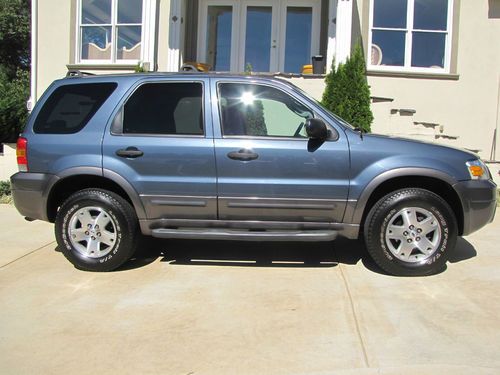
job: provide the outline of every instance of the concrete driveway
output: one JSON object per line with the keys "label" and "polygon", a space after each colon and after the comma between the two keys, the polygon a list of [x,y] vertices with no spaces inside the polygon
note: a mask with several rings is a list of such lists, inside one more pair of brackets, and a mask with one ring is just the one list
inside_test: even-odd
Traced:
{"label": "concrete driveway", "polygon": [[212,242],[190,241],[145,241],[138,256],[120,271],[104,274],[82,272],[74,269],[56,249],[52,225],[40,222],[26,223],[12,206],[0,204],[0,374],[7,374],[301,374],[500,374],[500,246],[499,219],[474,235],[460,240],[447,270],[439,275],[423,278],[397,278],[382,274],[370,261],[360,243],[346,240],[320,244]]}

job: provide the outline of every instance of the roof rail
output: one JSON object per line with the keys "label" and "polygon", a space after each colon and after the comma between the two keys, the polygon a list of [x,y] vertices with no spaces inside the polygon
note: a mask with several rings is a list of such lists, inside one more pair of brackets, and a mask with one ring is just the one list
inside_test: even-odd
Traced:
{"label": "roof rail", "polygon": [[94,73],[79,71],[81,70],[69,70],[66,75],[66,77],[76,77],[91,76],[95,75]]}

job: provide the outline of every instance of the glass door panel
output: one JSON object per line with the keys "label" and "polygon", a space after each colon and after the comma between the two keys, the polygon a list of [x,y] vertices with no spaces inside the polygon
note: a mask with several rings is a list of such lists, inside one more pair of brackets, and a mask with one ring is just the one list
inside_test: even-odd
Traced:
{"label": "glass door panel", "polygon": [[206,55],[206,61],[212,68],[212,70],[221,71],[231,71],[231,52],[232,36],[233,6],[208,6],[207,13],[206,48],[205,57]]}
{"label": "glass door panel", "polygon": [[302,66],[306,64],[311,64],[311,46],[313,19],[313,11],[312,7],[287,7],[286,12],[286,27],[284,57],[284,71],[291,73],[300,73],[302,70]]}
{"label": "glass door panel", "polygon": [[244,71],[249,70],[257,72],[270,72],[271,50],[272,27],[273,15],[271,6],[248,6],[246,9],[246,24],[244,56]]}

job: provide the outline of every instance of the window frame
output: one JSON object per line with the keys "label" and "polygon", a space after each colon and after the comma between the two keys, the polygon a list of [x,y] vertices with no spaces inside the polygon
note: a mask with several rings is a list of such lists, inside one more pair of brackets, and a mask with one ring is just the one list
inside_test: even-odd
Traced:
{"label": "window frame", "polygon": [[[406,23],[406,28],[376,27],[373,26],[374,12],[374,4],[375,0],[370,0],[369,5],[369,20],[367,60],[367,69],[372,71],[387,72],[429,73],[434,74],[450,74],[451,60],[451,54],[453,31],[453,18],[454,0],[448,0],[447,19],[447,29],[444,31],[440,30],[414,29],[414,16],[415,0],[403,0],[407,2]],[[404,66],[386,65],[372,65],[371,60],[372,39],[374,30],[381,30],[405,32],[405,41],[404,62]],[[434,67],[415,67],[411,66],[413,39],[413,32],[445,34],[444,59],[444,63],[442,68]]]}
{"label": "window frame", "polygon": [[[77,0],[76,11],[75,55],[75,62],[79,64],[92,65],[135,65],[142,61],[149,60],[148,48],[147,44],[155,45],[155,34],[152,30],[151,24],[153,18],[149,14],[156,5],[156,0],[142,0],[142,12],[140,24],[124,23],[118,23],[118,0],[111,0],[111,24],[86,24],[82,23],[82,8],[83,4],[82,0]],[[90,27],[93,26],[111,27],[110,59],[82,59],[82,31],[84,27]],[[117,38],[118,28],[125,26],[141,26],[140,56],[139,59],[117,59]]]}
{"label": "window frame", "polygon": [[278,90],[284,94],[289,96],[298,101],[313,114],[313,118],[319,118],[324,121],[331,133],[331,136],[325,141],[336,141],[338,137],[337,131],[314,110],[300,98],[293,94],[271,84],[267,84],[262,82],[229,81],[222,80],[216,83],[218,119],[221,137],[223,139],[236,139],[259,140],[301,141],[306,142],[310,141],[310,138],[306,137],[274,136],[263,136],[241,135],[228,135],[224,134],[224,128],[221,104],[220,100],[221,96],[220,89],[220,85],[225,84],[232,84],[258,86],[263,86],[272,88]]}
{"label": "window frame", "polygon": [[[119,108],[114,117],[110,129],[110,133],[112,136],[131,137],[150,137],[173,138],[207,138],[207,129],[205,101],[206,89],[205,82],[202,80],[148,80],[139,82],[125,97],[119,107]],[[124,133],[123,128],[124,115],[125,105],[141,86],[149,84],[176,84],[174,83],[195,84],[200,84],[202,89],[201,104],[201,112],[203,128],[203,134],[175,134],[153,133]]]}

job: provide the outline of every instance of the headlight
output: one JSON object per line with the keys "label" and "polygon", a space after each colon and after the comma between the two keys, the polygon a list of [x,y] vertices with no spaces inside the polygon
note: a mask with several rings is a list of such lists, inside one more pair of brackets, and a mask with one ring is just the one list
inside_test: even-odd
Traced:
{"label": "headlight", "polygon": [[466,166],[467,166],[471,179],[480,180],[484,179],[488,179],[490,178],[490,174],[488,169],[484,163],[479,159],[475,160],[466,162]]}

